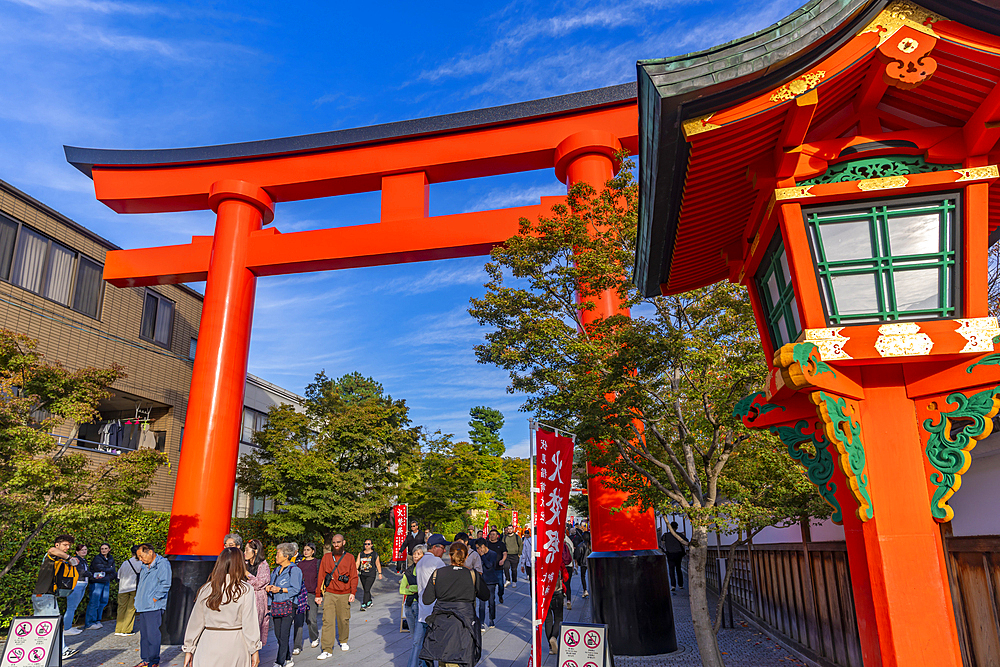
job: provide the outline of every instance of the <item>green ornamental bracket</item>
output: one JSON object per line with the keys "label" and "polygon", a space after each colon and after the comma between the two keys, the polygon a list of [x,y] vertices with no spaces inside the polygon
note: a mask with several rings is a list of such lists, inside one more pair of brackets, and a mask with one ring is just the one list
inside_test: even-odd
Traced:
{"label": "green ornamental bracket", "polygon": [[[958,406],[953,410],[940,412],[940,418],[936,423],[932,418],[924,420],[922,427],[929,435],[925,451],[928,461],[937,472],[930,474],[930,481],[936,488],[932,496],[931,514],[937,522],[952,521],[955,511],[946,503],[961,486],[961,477],[971,465],[971,451],[979,441],[990,434],[993,424],[992,419],[1000,409],[1000,386],[974,394],[970,398],[960,392],[951,393],[945,402]],[[960,421],[961,427],[954,431],[955,421]],[[977,363],[997,363],[987,361],[988,357]]]}
{"label": "green ornamental bracket", "polygon": [[872,519],[874,515],[871,498],[868,489],[868,478],[864,471],[865,465],[865,451],[861,436],[861,427],[859,422],[849,414],[857,410],[856,402],[851,401],[849,406],[845,398],[820,391],[810,393],[810,400],[817,405],[817,413],[825,425],[825,436],[837,449],[840,466],[849,483],[852,494],[858,503],[857,517],[863,522]]}
{"label": "green ornamental bracket", "polygon": [[922,156],[896,155],[858,159],[834,165],[821,175],[796,183],[800,186],[856,181],[877,178],[924,173],[961,168],[960,164],[948,165],[927,163]]}
{"label": "green ornamental bracket", "polygon": [[741,399],[734,405],[733,416],[740,419],[746,426],[753,426],[753,422],[758,418],[771,411],[777,409],[784,411],[785,407],[766,403],[766,394],[762,391],[758,391],[747,396]]}
{"label": "green ornamental bracket", "polygon": [[[967,367],[966,372],[971,374],[977,366],[981,366],[1000,365],[1000,354],[992,354],[986,356],[971,364]],[[994,349],[1000,348],[1000,334],[992,339],[994,345]]]}
{"label": "green ornamental bracket", "polygon": [[[789,455],[803,466],[810,481],[817,486],[819,492],[823,498],[834,510],[831,521],[841,525],[843,521],[842,509],[835,496],[836,484],[831,481],[834,471],[834,459],[828,447],[829,443],[821,431],[809,430],[810,424],[805,420],[800,420],[793,427],[785,426],[776,426],[769,428],[787,447]],[[800,447],[804,442],[812,442],[816,451],[815,456]]]}

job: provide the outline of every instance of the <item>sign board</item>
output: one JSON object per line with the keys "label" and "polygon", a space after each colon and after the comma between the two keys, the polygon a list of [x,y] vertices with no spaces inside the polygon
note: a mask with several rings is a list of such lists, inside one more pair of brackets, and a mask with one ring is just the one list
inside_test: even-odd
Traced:
{"label": "sign board", "polygon": [[406,504],[398,504],[393,507],[393,512],[395,527],[392,561],[406,561],[406,554],[400,556],[400,552],[407,535],[408,512],[408,508]]}
{"label": "sign board", "polygon": [[0,660],[0,667],[45,667],[46,665],[61,666],[61,616],[29,616],[27,617],[15,617],[11,620],[9,632]]}
{"label": "sign board", "polygon": [[614,661],[607,640],[607,625],[603,624],[569,623],[565,622],[561,625],[558,656],[558,667],[614,667]]}

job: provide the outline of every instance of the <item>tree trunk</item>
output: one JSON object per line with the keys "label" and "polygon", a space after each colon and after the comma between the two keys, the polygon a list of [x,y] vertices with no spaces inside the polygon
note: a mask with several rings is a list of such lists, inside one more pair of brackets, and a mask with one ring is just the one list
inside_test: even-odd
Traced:
{"label": "tree trunk", "polygon": [[702,667],[724,667],[713,626],[713,620],[708,602],[706,572],[708,553],[708,532],[706,527],[693,528],[689,551],[688,582],[689,586],[690,606],[695,635],[701,657]]}

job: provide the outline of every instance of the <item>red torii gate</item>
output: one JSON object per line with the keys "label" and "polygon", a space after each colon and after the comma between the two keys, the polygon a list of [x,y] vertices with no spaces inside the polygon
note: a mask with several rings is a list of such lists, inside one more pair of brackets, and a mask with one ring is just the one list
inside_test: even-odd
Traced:
{"label": "red torii gate", "polygon": [[[548,213],[559,197],[543,198],[539,205],[433,217],[428,216],[428,185],[432,183],[550,168],[568,185],[583,181],[600,188],[613,174],[612,153],[623,148],[638,153],[638,114],[634,83],[506,106],[390,124],[281,139],[209,147],[159,150],[108,150],[65,147],[67,160],[93,179],[97,198],[119,213],[151,213],[210,209],[218,213],[214,236],[195,236],[190,244],[109,252],[103,278],[120,287],[207,281],[166,552],[187,559],[214,557],[229,529],[256,281],[261,276],[482,255],[517,233],[519,219]],[[381,219],[379,223],[285,234],[265,226],[274,219],[274,203],[381,190]],[[657,549],[652,513],[611,512],[624,498],[595,479],[588,484],[594,551]],[[589,318],[618,312],[619,305],[608,293]]]}

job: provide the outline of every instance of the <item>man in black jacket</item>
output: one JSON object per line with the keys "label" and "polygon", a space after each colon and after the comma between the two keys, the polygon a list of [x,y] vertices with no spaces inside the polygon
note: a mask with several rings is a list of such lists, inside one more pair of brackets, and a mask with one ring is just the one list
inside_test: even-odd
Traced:
{"label": "man in black jacket", "polygon": [[423,531],[419,530],[419,526],[417,521],[411,521],[410,526],[410,532],[405,539],[399,551],[400,556],[406,555],[407,559],[407,566],[412,565],[413,561],[412,556],[414,548],[419,544],[425,544],[425,536]]}
{"label": "man in black jacket", "polygon": [[[661,541],[662,548],[667,557],[668,563],[668,569],[671,586],[672,591],[679,587],[683,588],[683,576],[681,567],[683,558],[685,554],[685,545],[669,531],[662,534]],[[686,541],[686,536],[678,530],[678,526],[677,522],[670,522],[674,532]]]}

